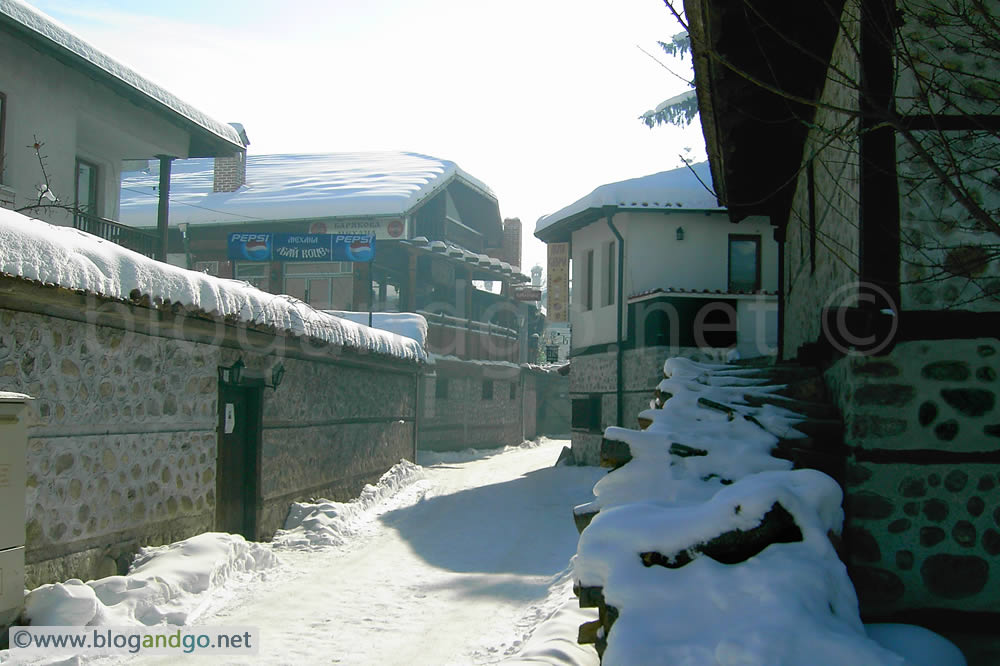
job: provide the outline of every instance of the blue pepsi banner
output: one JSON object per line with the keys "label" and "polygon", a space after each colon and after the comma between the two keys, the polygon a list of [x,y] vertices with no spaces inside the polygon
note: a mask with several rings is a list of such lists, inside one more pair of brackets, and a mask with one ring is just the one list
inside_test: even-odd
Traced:
{"label": "blue pepsi banner", "polygon": [[259,232],[238,232],[229,234],[228,243],[228,258],[237,261],[327,262],[332,261],[369,262],[374,259],[375,247],[375,234],[299,234]]}

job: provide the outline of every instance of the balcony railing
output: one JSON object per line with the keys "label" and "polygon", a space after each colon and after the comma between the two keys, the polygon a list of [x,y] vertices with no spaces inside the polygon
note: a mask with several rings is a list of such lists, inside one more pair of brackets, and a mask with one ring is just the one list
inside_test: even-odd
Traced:
{"label": "balcony railing", "polygon": [[444,355],[454,356],[464,360],[482,360],[519,362],[519,336],[516,330],[493,324],[458,318],[441,314],[419,311],[427,319],[428,329],[426,346],[429,352]]}
{"label": "balcony railing", "polygon": [[159,240],[156,234],[130,227],[108,219],[81,212],[74,212],[74,227],[78,229],[155,259],[159,246]]}

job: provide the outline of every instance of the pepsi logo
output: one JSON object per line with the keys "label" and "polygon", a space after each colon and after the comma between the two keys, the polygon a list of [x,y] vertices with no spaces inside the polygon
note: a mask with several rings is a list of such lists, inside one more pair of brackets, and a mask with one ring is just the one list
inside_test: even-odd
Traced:
{"label": "pepsi logo", "polygon": [[357,237],[348,244],[346,248],[346,254],[350,261],[366,262],[372,260],[374,256],[374,243],[372,237]]}

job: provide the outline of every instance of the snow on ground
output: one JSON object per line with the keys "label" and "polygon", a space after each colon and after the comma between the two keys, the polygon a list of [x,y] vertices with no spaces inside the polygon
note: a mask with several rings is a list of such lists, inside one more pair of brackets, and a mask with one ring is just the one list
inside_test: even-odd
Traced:
{"label": "snow on ground", "polygon": [[[572,506],[585,500],[605,469],[553,465],[566,441],[543,439],[503,450],[422,455],[423,468],[403,461],[350,503],[322,501],[296,504],[274,544],[251,544],[231,535],[206,534],[171,546],[144,551],[131,574],[83,584],[78,581],[37,589],[28,600],[37,620],[118,624],[176,621],[201,626],[259,626],[262,648],[255,661],[268,664],[461,665],[504,663],[597,665],[594,648],[575,644],[578,625],[597,616],[576,608],[569,562],[578,541],[572,518]],[[92,657],[46,663],[175,663],[167,657]],[[199,657],[185,655],[184,663],[220,663],[219,656]],[[247,663],[247,657],[229,657],[232,663]],[[12,657],[0,651],[0,663]]]}
{"label": "snow on ground", "polygon": [[270,326],[295,335],[306,336],[344,347],[416,361],[427,360],[423,345],[413,339],[375,329],[319,311],[291,296],[270,294],[241,281],[221,278],[159,262],[77,229],[53,225],[0,208],[0,273],[127,302],[133,296],[148,295],[152,303],[176,303],[220,317]]}

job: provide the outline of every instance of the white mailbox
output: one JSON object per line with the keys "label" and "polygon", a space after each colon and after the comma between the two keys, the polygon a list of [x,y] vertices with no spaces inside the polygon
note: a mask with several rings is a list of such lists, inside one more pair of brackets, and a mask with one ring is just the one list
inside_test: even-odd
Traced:
{"label": "white mailbox", "polygon": [[23,394],[0,391],[0,508],[0,566],[0,631],[4,629],[14,621],[20,612],[23,601],[24,578],[25,521],[26,463],[26,404],[31,398]]}

